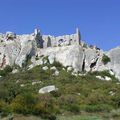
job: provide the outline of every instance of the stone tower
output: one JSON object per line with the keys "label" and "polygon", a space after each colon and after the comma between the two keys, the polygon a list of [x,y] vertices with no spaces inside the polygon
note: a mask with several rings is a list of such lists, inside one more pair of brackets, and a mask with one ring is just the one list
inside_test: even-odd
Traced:
{"label": "stone tower", "polygon": [[81,36],[79,28],[76,28],[76,38],[77,36],[76,40],[77,39],[80,45],[81,42]]}
{"label": "stone tower", "polygon": [[40,36],[40,30],[36,28],[34,31],[35,36],[39,36],[38,35]]}

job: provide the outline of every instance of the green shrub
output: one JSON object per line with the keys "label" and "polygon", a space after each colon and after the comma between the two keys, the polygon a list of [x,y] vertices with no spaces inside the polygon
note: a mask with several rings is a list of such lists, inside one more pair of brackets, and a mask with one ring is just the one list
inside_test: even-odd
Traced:
{"label": "green shrub", "polygon": [[77,104],[70,104],[68,107],[68,111],[75,113],[79,113],[80,111],[80,106]]}
{"label": "green shrub", "polygon": [[26,92],[22,94],[22,95],[24,99],[24,103],[28,106],[30,105],[31,106],[35,104],[36,103],[36,99],[37,99],[35,95],[34,94],[29,92]]}
{"label": "green shrub", "polygon": [[60,62],[54,60],[53,64],[51,65],[54,66],[59,70],[61,70],[63,66]]}
{"label": "green shrub", "polygon": [[99,71],[93,72],[93,74],[102,76],[103,78],[105,76],[112,77],[108,70],[103,70],[105,71],[101,71],[97,72]]}
{"label": "green shrub", "polygon": [[0,74],[1,76],[5,76],[9,73],[12,72],[13,68],[11,66],[7,65],[3,70],[0,70]]}
{"label": "green shrub", "polygon": [[5,76],[6,74],[4,70],[0,70],[0,76]]}
{"label": "green shrub", "polygon": [[24,98],[21,96],[17,96],[12,102],[10,105],[12,110],[16,113],[22,114],[26,113],[24,102]]}
{"label": "green shrub", "polygon": [[112,96],[111,97],[111,103],[116,109],[120,108],[120,95],[118,90],[116,93],[116,95]]}
{"label": "green shrub", "polygon": [[87,104],[94,105],[98,104],[107,103],[108,102],[108,98],[101,92],[101,93],[98,91],[94,91],[96,92],[92,92],[92,93],[88,95],[89,96],[85,98],[85,103]]}
{"label": "green shrub", "polygon": [[56,118],[55,114],[57,114],[53,111],[55,111],[55,109],[53,105],[50,105],[50,104],[43,101],[40,102],[35,105],[33,114],[38,115],[39,115],[43,118],[46,118],[51,120],[55,120]]}
{"label": "green shrub", "polygon": [[116,117],[120,117],[120,109],[115,109],[117,110],[113,110],[110,112],[110,116],[114,118]]}
{"label": "green shrub", "polygon": [[85,42],[83,45],[84,48],[87,48],[87,44]]}
{"label": "green shrub", "polygon": [[1,113],[6,105],[5,101],[1,100],[0,101],[0,111]]}
{"label": "green shrub", "polygon": [[24,114],[29,114],[33,112],[33,108],[36,102],[36,98],[34,94],[30,93],[25,93],[21,95],[19,95],[12,101],[11,106],[12,110],[17,113]]}
{"label": "green shrub", "polygon": [[43,94],[45,95],[40,95],[37,102],[34,107],[34,113],[35,115],[39,115],[43,118],[47,118],[51,120],[55,120],[56,119],[55,114],[59,113],[59,108],[54,98],[53,98],[48,94]]}
{"label": "green shrub", "polygon": [[12,72],[12,70],[13,70],[11,66],[7,65],[4,69],[5,72],[8,73]]}
{"label": "green shrub", "polygon": [[10,106],[7,104],[8,105],[4,106],[3,110],[3,114],[4,116],[8,115],[13,112]]}
{"label": "green shrub", "polygon": [[80,109],[85,111],[88,112],[107,112],[112,110],[112,107],[109,105],[101,104],[97,104],[99,105],[82,105],[81,104]]}
{"label": "green shrub", "polygon": [[109,57],[108,56],[104,54],[102,58],[102,61],[105,66],[108,62],[110,62],[111,61]]}
{"label": "green shrub", "polygon": [[62,95],[59,99],[59,103],[62,105],[67,105],[74,104],[75,102],[75,104],[79,102],[79,97],[75,95],[70,94],[72,95]]}
{"label": "green shrub", "polygon": [[58,91],[53,91],[49,92],[53,95],[52,96],[56,97],[60,97],[62,93],[61,94],[60,90],[56,90]]}
{"label": "green shrub", "polygon": [[26,112],[24,108],[24,105],[20,104],[22,103],[16,102],[12,102],[10,106],[12,107],[10,108],[14,111],[13,112],[21,114],[25,114],[23,113]]}
{"label": "green shrub", "polygon": [[62,95],[59,99],[59,103],[61,108],[68,111],[75,113],[79,113],[80,112],[79,101],[80,103],[80,98],[78,96],[74,95]]}
{"label": "green shrub", "polygon": [[13,111],[11,109],[10,107],[5,101],[1,100],[0,101],[0,113],[2,113],[1,116],[6,116]]}
{"label": "green shrub", "polygon": [[0,89],[0,99],[7,101],[5,100],[7,100],[9,95],[9,91],[6,89],[8,88],[2,87]]}
{"label": "green shrub", "polygon": [[55,115],[49,115],[48,118],[50,120],[56,120],[57,119]]}
{"label": "green shrub", "polygon": [[107,76],[111,78],[113,82],[114,81],[118,81],[118,79],[114,76],[116,75],[111,75],[109,71],[110,70],[106,70],[102,71],[95,71],[90,73],[90,71],[88,74],[93,76],[91,76],[92,78],[95,77],[94,80],[96,77],[94,76],[100,76],[104,78],[106,77],[104,76]]}

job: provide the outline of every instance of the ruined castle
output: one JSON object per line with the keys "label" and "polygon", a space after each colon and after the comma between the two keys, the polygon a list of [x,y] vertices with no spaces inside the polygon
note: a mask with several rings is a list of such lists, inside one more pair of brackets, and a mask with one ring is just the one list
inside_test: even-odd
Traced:
{"label": "ruined castle", "polygon": [[[48,59],[51,65],[54,61],[56,61],[60,62],[63,66],[67,67],[68,66],[73,67],[75,71],[79,72],[84,71],[88,72],[92,70],[93,71],[111,70],[114,71],[115,75],[120,79],[120,72],[119,68],[120,64],[119,60],[120,60],[119,55],[120,57],[120,49],[119,47],[108,52],[107,53],[103,51],[95,46],[91,46],[87,45],[84,41],[81,40],[81,37],[79,29],[77,28],[75,33],[74,34],[59,36],[57,37],[49,35],[42,35],[39,29],[35,29],[33,33],[29,34],[26,34],[18,35],[12,32],[7,32],[4,34],[0,33],[0,69],[3,69],[8,65],[12,66],[17,65],[21,67],[23,67],[26,62],[28,58],[29,55],[30,57],[31,65],[29,65],[29,70],[37,65],[41,65],[45,64],[45,62],[41,56],[48,57]],[[102,62],[102,58],[104,54],[106,54],[110,57],[111,61],[106,65]]]}
{"label": "ruined castle", "polygon": [[38,47],[43,48],[51,47],[64,46],[70,45],[74,44],[79,45],[81,40],[81,38],[80,31],[77,27],[76,32],[75,34],[67,35],[60,36],[56,37],[49,35],[41,35],[41,34],[39,29],[35,29],[34,34],[35,34],[38,46]]}
{"label": "ruined castle", "polygon": [[0,68],[2,68],[6,66],[7,65],[20,64],[18,65],[22,66],[22,64],[26,58],[26,56],[30,54],[31,56],[35,56],[39,51],[39,50],[43,49],[43,50],[50,47],[52,47],[50,48],[64,46],[75,45],[79,45],[81,42],[81,37],[79,29],[77,27],[75,34],[67,35],[60,36],[56,37],[49,35],[42,35],[39,29],[35,29],[33,33],[29,34],[18,35],[12,32],[7,32],[4,34],[0,33]]}
{"label": "ruined castle", "polygon": [[55,37],[56,36],[46,35],[42,35],[39,29],[35,29],[34,31],[35,32],[31,34],[17,35],[15,33],[11,32],[6,32],[6,34],[0,34],[0,40],[1,44],[3,42],[8,43],[16,40],[17,42],[19,41],[23,42],[21,41],[30,40],[36,40],[37,44],[37,47],[40,48],[55,47],[60,46],[75,45],[73,44],[78,45],[81,43],[81,38],[80,31],[77,27],[76,29],[76,33],[70,35],[66,35]]}

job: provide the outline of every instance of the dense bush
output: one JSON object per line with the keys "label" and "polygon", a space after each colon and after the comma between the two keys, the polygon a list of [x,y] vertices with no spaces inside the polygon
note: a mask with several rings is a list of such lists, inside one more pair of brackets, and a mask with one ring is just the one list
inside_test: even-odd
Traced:
{"label": "dense bush", "polygon": [[109,57],[108,56],[104,54],[102,58],[102,61],[104,64],[105,65],[109,62],[111,61]]}
{"label": "dense bush", "polygon": [[1,113],[6,105],[5,101],[1,100],[0,101],[0,111]]}
{"label": "dense bush", "polygon": [[11,70],[13,70],[11,66],[7,65],[3,70],[0,70],[0,74],[1,76],[5,76],[9,73],[13,71]]}
{"label": "dense bush", "polygon": [[0,98],[1,100],[5,100],[6,101],[7,100],[9,95],[9,91],[4,87],[3,86],[0,90]]}
{"label": "dense bush", "polygon": [[73,113],[80,113],[80,106],[77,104],[70,104],[68,108],[68,112],[69,111]]}
{"label": "dense bush", "polygon": [[105,93],[100,93],[100,91],[96,91],[92,92],[92,93],[88,95],[88,98],[87,96],[85,100],[86,104],[92,105],[100,104],[104,103],[102,104],[107,103],[108,103],[109,99],[103,94]]}
{"label": "dense bush", "polygon": [[57,97],[59,97],[63,94],[59,91],[61,90],[56,90],[58,91],[52,91],[50,92],[52,96]]}
{"label": "dense bush", "polygon": [[114,118],[119,117],[120,117],[120,109],[116,109],[118,110],[113,110],[110,112],[110,116]]}
{"label": "dense bush", "polygon": [[101,104],[97,104],[99,105],[82,105],[81,104],[80,109],[85,111],[88,112],[106,112],[111,111],[112,107],[109,105]]}
{"label": "dense bush", "polygon": [[0,70],[0,76],[5,76],[6,74],[4,70]]}
{"label": "dense bush", "polygon": [[55,120],[57,118],[55,116],[58,112],[59,114],[59,107],[55,99],[50,96],[52,95],[47,94],[42,95],[38,96],[38,100],[35,105],[33,111],[34,109],[34,114],[37,115],[39,115],[43,118],[47,118],[51,120]]}
{"label": "dense bush", "polygon": [[56,61],[54,61],[52,65],[53,66],[54,66],[59,70],[61,70],[63,66],[60,62]]}
{"label": "dense bush", "polygon": [[12,111],[10,107],[5,101],[1,100],[0,101],[0,111],[1,115],[0,113],[1,116],[6,116],[10,113],[12,113]]}
{"label": "dense bush", "polygon": [[61,108],[74,113],[79,113],[80,111],[80,105],[79,107],[80,98],[78,96],[74,95],[70,94],[72,95],[63,95],[60,97],[59,98],[59,103]]}
{"label": "dense bush", "polygon": [[39,95],[36,96],[35,94],[27,93],[19,95],[11,102],[10,106],[12,110],[16,113],[21,114],[25,114],[23,115],[30,114],[39,115],[43,118],[48,118],[46,119],[54,120],[56,119],[55,114],[59,113],[59,110],[56,102],[55,99],[54,99],[49,95],[48,94],[42,95],[39,96]]}
{"label": "dense bush", "polygon": [[31,93],[25,93],[21,95],[19,95],[12,101],[11,105],[10,105],[12,110],[15,112],[22,114],[28,114],[33,112],[33,108],[36,102],[36,97]]}
{"label": "dense bush", "polygon": [[11,66],[7,65],[4,69],[5,72],[8,73],[12,72],[12,70],[13,70]]}

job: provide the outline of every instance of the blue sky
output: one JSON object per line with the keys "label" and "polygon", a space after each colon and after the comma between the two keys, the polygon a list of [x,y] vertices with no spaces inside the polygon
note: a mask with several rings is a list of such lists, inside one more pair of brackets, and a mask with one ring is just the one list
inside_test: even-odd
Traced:
{"label": "blue sky", "polygon": [[49,34],[57,36],[57,35],[70,34],[75,32],[76,27],[80,28],[81,33],[82,37],[82,40],[86,41],[89,44],[93,44],[105,50],[108,50],[112,48],[120,45],[120,0],[0,0],[0,32],[4,33],[7,31],[12,31],[18,34],[29,33],[33,32],[34,28],[36,28],[36,27],[41,29],[42,34]]}

